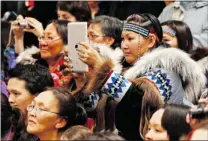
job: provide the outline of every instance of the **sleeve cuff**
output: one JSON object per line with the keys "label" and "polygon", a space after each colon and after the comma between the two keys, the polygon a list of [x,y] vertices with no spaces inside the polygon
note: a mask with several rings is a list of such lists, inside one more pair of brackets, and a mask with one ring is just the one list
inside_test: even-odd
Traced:
{"label": "sleeve cuff", "polygon": [[100,98],[100,96],[96,93],[94,92],[90,94],[83,97],[82,100],[81,100],[86,110],[86,111],[90,111],[94,110],[97,106],[98,102]]}
{"label": "sleeve cuff", "polygon": [[115,101],[120,102],[128,90],[129,88],[129,87],[133,84],[121,75],[119,74],[121,73],[113,72],[112,72],[110,76],[102,88],[102,91],[114,99]]}

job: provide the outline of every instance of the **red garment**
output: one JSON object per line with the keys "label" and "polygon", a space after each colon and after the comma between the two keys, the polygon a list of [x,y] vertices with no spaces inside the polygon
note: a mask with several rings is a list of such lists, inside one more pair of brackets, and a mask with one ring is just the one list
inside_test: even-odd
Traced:
{"label": "red garment", "polygon": [[88,118],[85,126],[92,131],[93,131],[93,130],[95,126],[95,122],[93,118]]}
{"label": "red garment", "polygon": [[29,7],[33,7],[35,4],[33,0],[26,0],[25,3],[26,6]]}
{"label": "red garment", "polygon": [[68,84],[72,78],[72,76],[70,75],[65,76],[63,75],[61,69],[60,71],[60,66],[63,66],[64,64],[64,59],[62,56],[62,58],[58,60],[56,64],[54,65],[52,69],[50,69],[51,74],[53,78],[54,83],[54,87],[62,87],[66,88],[66,83]]}
{"label": "red garment", "polygon": [[25,1],[25,5],[27,8],[28,6],[27,11],[32,11],[33,7],[34,9],[35,3],[33,0],[27,0]]}

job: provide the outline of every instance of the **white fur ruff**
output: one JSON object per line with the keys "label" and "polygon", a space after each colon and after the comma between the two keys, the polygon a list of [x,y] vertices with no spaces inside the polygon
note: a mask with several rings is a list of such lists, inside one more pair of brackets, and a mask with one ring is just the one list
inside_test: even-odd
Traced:
{"label": "white fur ruff", "polygon": [[35,63],[36,59],[35,59],[31,56],[34,54],[38,54],[36,53],[40,52],[40,49],[34,46],[32,46],[32,47],[27,49],[19,54],[19,55],[16,59],[16,63],[28,64],[32,64]]}
{"label": "white fur ruff", "polygon": [[198,63],[201,67],[204,73],[208,72],[208,56],[206,57],[205,57],[198,61]]}
{"label": "white fur ruff", "polygon": [[117,72],[121,72],[122,68],[122,64],[121,66],[120,61],[123,55],[123,52],[118,48],[114,50],[107,46],[102,44],[95,44],[94,42],[93,46],[96,50],[96,47],[99,51],[101,55],[104,59],[106,59],[110,58],[112,61],[115,67],[112,69]]}
{"label": "white fur ruff", "polygon": [[135,78],[139,76],[141,76],[147,72],[151,69],[160,68],[162,68],[168,71],[173,71],[180,75],[182,77],[182,81],[184,82],[188,82],[188,84],[186,88],[185,89],[185,97],[190,101],[194,103],[196,103],[198,99],[200,96],[201,89],[205,87],[206,81],[205,75],[204,74],[201,68],[198,64],[198,63],[191,59],[188,54],[178,49],[174,48],[158,48],[149,53],[145,54],[141,59],[136,62],[134,66],[127,71],[124,76],[129,79],[130,78]]}

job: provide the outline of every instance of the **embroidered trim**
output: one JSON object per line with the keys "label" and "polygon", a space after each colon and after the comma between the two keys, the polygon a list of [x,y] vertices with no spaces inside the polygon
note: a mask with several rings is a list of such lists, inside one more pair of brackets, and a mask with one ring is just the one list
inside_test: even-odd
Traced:
{"label": "embroidered trim", "polygon": [[176,31],[173,30],[167,27],[162,26],[164,27],[162,27],[163,31],[163,32],[167,33],[173,36],[177,35],[176,34]]}
{"label": "embroidered trim", "polygon": [[172,95],[172,90],[171,92],[172,86],[170,85],[170,81],[171,80],[167,79],[167,75],[166,74],[161,72],[161,70],[159,70],[155,72],[150,72],[145,75],[145,77],[154,82],[155,84],[158,88],[161,94],[164,101],[168,101],[169,100],[171,95]]}
{"label": "embroidered trim", "polygon": [[90,111],[94,110],[97,106],[98,102],[100,98],[100,96],[96,93],[94,92],[88,95],[83,96],[81,99],[82,102],[86,110],[86,111]]}
{"label": "embroidered trim", "polygon": [[124,25],[123,30],[132,31],[140,34],[146,37],[149,35],[149,30],[142,27],[138,25],[134,24],[133,24],[128,23]]}
{"label": "embroidered trim", "polygon": [[102,89],[101,88],[102,92],[103,92],[107,94],[115,100],[115,101],[120,102],[122,99],[124,95],[125,95],[132,83],[130,82],[121,75],[120,74],[120,73],[113,72],[107,81],[104,85]]}

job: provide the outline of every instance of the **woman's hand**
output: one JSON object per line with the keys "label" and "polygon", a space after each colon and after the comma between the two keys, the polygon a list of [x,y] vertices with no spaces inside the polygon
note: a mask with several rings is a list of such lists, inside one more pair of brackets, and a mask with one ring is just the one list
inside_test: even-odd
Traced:
{"label": "woman's hand", "polygon": [[19,15],[16,20],[12,22],[11,26],[11,30],[12,30],[14,34],[15,44],[15,52],[18,54],[24,51],[24,41],[23,43],[24,37],[24,29],[19,26],[19,22],[22,22],[20,21],[25,19],[20,15]]}
{"label": "woman's hand", "polygon": [[17,39],[23,39],[24,35],[24,29],[19,26],[19,22],[22,20],[24,20],[23,16],[19,15],[16,20],[12,22],[11,26],[11,30],[12,30],[14,34],[14,38]]}
{"label": "woman's hand", "polygon": [[32,28],[25,28],[24,31],[33,33],[34,34],[38,37],[42,36],[44,30],[41,22],[40,22],[34,18],[28,17],[25,18],[25,19]]}
{"label": "woman's hand", "polygon": [[77,48],[78,54],[80,58],[80,60],[89,65],[90,67],[95,68],[100,66],[104,61],[98,52],[98,51],[88,44],[84,42],[80,42],[79,44],[84,47],[80,48]]}

